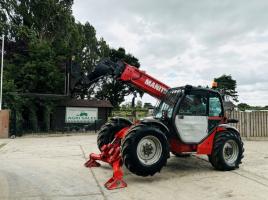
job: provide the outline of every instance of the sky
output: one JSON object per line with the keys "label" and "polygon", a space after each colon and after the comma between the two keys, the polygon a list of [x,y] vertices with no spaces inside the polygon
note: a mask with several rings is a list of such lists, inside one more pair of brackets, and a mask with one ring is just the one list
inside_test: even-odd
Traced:
{"label": "sky", "polygon": [[[181,86],[188,84],[195,85],[210,86],[214,78],[224,74],[231,75],[237,82],[237,89],[239,96],[239,102],[263,106],[268,104],[268,1],[264,0],[235,0],[201,0],[126,0],[74,0],[73,13],[77,21],[83,23],[87,21],[95,27],[98,38],[103,37],[112,48],[122,47],[139,59],[143,70],[171,87]],[[144,95],[143,102],[156,102],[148,95]]]}

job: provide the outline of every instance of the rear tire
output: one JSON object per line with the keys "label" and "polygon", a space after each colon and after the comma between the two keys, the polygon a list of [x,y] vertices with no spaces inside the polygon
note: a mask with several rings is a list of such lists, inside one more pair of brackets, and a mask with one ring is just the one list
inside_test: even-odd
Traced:
{"label": "rear tire", "polygon": [[107,123],[104,125],[102,127],[98,134],[97,140],[97,144],[100,151],[101,149],[101,147],[106,144],[108,144],[112,142],[114,138],[116,133],[122,129],[128,126],[129,126],[129,124],[123,123],[116,123],[110,122],[112,123]]}
{"label": "rear tire", "polygon": [[229,131],[225,131],[219,133],[215,136],[212,154],[207,157],[209,157],[209,161],[215,169],[223,171],[235,170],[233,169],[239,168],[239,166],[243,157],[244,148],[243,147],[243,143],[239,134]]}
{"label": "rear tire", "polygon": [[139,125],[130,130],[130,131],[125,138],[122,144],[122,153],[123,161],[128,170],[135,174],[139,176],[144,176],[153,175],[157,172],[159,172],[166,163],[169,156],[169,148],[167,139],[163,132],[156,128],[144,125]]}

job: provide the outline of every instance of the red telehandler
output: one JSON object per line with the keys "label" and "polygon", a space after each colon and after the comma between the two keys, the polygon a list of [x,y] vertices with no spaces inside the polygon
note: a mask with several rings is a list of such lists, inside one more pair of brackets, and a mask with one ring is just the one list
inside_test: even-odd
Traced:
{"label": "red telehandler", "polygon": [[113,169],[113,177],[104,184],[107,189],[113,189],[122,188],[127,186],[123,179],[122,165],[124,164],[129,171],[139,176],[151,176],[160,171],[167,161],[170,156],[170,152],[177,156],[187,153],[203,154],[208,155],[209,161],[215,169],[224,171],[233,170],[239,167],[242,159],[244,150],[242,141],[238,130],[227,123],[237,123],[237,120],[231,119],[227,119],[224,114],[223,101],[220,94],[214,90],[188,85],[181,87],[171,88],[158,80],[150,76],[144,72],[124,62],[119,62],[115,63],[107,59],[101,62],[95,67],[94,71],[84,78],[79,84],[89,85],[104,76],[111,76],[125,83],[135,87],[159,99],[152,118],[147,118],[135,123],[123,118],[112,118],[109,123],[105,124],[98,133],[97,142],[100,154],[91,153],[88,160],[85,164],[86,167],[96,167],[100,166],[97,160],[109,163]]}

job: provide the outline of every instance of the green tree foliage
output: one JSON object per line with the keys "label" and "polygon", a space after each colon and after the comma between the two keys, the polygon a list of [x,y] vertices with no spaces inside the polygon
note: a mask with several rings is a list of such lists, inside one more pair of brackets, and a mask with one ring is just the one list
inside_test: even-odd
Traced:
{"label": "green tree foliage", "polygon": [[[49,114],[55,105],[55,99],[42,98],[20,95],[27,93],[41,93],[64,94],[65,90],[65,75],[66,71],[70,70],[72,65],[76,64],[80,66],[83,73],[90,72],[99,60],[104,57],[110,57],[115,61],[121,59],[135,66],[139,67],[138,59],[130,54],[126,54],[123,48],[116,49],[111,49],[103,38],[97,39],[94,27],[88,23],[83,24],[76,22],[72,14],[72,10],[73,0],[0,0],[0,32],[5,34],[5,64],[3,90],[3,102],[4,108],[8,108],[12,110],[12,118],[16,115],[16,121],[15,126],[20,129],[26,126],[34,131],[38,131],[42,126],[44,130],[49,130]],[[106,79],[98,84],[98,90],[90,88],[83,89],[77,96],[78,98],[93,97],[110,100],[113,105],[117,106],[124,100],[124,96],[134,90],[126,85],[122,85],[110,79]],[[25,122],[30,123],[26,125]]]}
{"label": "green tree foliage", "polygon": [[142,108],[142,102],[143,101],[139,100],[136,102],[136,107],[140,109]]}
{"label": "green tree foliage", "polygon": [[267,105],[263,107],[263,110],[268,110],[268,105]]}
{"label": "green tree foliage", "polygon": [[265,106],[252,106],[245,103],[241,103],[237,105],[237,106],[240,111],[251,110],[268,110],[268,106],[267,105]]}
{"label": "green tree foliage", "polygon": [[129,109],[131,109],[132,108],[131,103],[132,102],[125,102],[120,105],[120,109],[124,110]]}
{"label": "green tree foliage", "polygon": [[[131,86],[117,80],[108,77],[108,78],[103,79],[100,83],[97,91],[95,96],[99,99],[109,100],[112,104],[115,107],[119,107],[120,104],[124,101],[124,97],[130,93],[134,93],[138,90]],[[129,64],[138,68],[140,67],[140,64],[137,58],[130,54],[127,54],[124,48],[123,48],[116,49],[111,49],[109,53],[109,56],[112,61],[116,62],[120,60],[122,60]]]}
{"label": "green tree foliage", "polygon": [[82,39],[81,42],[82,42],[80,51],[78,51],[77,56],[78,56],[77,61],[80,65],[83,71],[90,71],[96,65],[100,58],[99,47],[99,42],[96,37],[96,32],[94,27],[87,22],[83,25],[79,24],[79,33],[82,37],[80,38]]}
{"label": "green tree foliage", "polygon": [[[85,25],[78,23],[77,26],[78,33],[81,43],[80,47],[73,55],[74,60],[70,61],[71,69],[71,81],[74,85],[81,77],[81,75],[85,75],[89,73],[94,69],[95,65],[99,62],[101,58],[105,57],[109,57],[110,48],[103,38],[97,40],[95,28],[87,22]],[[96,92],[98,87],[98,90],[103,89],[100,86],[100,82],[89,87],[84,87],[81,85],[78,90],[72,91],[72,97],[82,99],[86,98],[95,97]]]}
{"label": "green tree foliage", "polygon": [[231,75],[225,75],[225,74],[219,77],[214,79],[214,81],[218,83],[218,84],[217,90],[219,90],[223,92],[225,97],[226,96],[231,98],[236,102],[238,102],[238,97],[237,93],[236,88],[237,85],[236,80],[233,79]]}
{"label": "green tree foliage", "polygon": [[251,107],[251,106],[245,103],[239,103],[237,106],[240,111],[244,111],[252,108]]}
{"label": "green tree foliage", "polygon": [[[71,55],[76,52],[79,45],[79,40],[74,37],[77,30],[77,26],[73,17],[71,7],[73,2],[65,0],[38,0],[34,1],[28,0],[8,0],[4,1],[0,1],[1,10],[0,12],[1,22],[0,26],[1,32],[5,33],[6,37],[5,44],[5,69],[3,93],[4,107],[12,110],[12,117],[15,115],[18,121],[17,128],[25,126],[33,131],[38,131],[38,121],[44,120],[44,112],[48,106],[54,106],[51,99],[42,100],[38,98],[34,98],[27,96],[16,95],[18,94],[33,93],[46,93],[63,94],[64,90],[64,69]],[[24,124],[20,124],[22,120]]]}

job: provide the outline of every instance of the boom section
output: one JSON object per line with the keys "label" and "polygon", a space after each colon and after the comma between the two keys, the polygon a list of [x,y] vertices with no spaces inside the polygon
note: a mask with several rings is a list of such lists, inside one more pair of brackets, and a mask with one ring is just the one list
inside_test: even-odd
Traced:
{"label": "boom section", "polygon": [[132,85],[154,97],[158,99],[162,99],[165,95],[167,91],[170,87],[153,77],[149,75],[144,71],[140,70],[139,69],[135,67],[125,63],[125,68],[120,77],[119,76],[119,80],[126,82]]}

